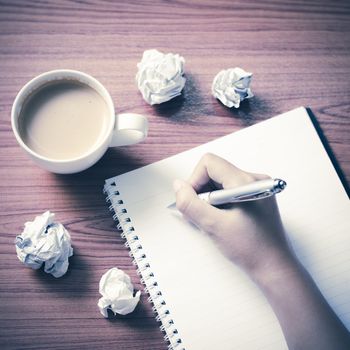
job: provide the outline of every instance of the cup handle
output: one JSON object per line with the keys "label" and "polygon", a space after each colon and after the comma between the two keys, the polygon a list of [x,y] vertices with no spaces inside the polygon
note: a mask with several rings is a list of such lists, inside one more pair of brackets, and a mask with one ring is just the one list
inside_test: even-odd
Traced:
{"label": "cup handle", "polygon": [[140,114],[128,113],[116,114],[116,121],[111,142],[110,143],[109,147],[123,146],[138,143],[142,141],[146,138],[148,131],[148,121],[146,117]]}

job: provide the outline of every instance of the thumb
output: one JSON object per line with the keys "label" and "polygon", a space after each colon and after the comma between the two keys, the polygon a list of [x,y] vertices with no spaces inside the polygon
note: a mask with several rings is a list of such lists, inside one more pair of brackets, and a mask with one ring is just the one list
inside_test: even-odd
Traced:
{"label": "thumb", "polygon": [[185,181],[181,180],[175,180],[173,185],[176,196],[176,204],[177,208],[185,217],[187,219],[205,231],[211,234],[216,234],[220,224],[220,219],[222,219],[222,214],[220,210],[212,206],[203,200],[198,197],[195,191],[189,183]]}

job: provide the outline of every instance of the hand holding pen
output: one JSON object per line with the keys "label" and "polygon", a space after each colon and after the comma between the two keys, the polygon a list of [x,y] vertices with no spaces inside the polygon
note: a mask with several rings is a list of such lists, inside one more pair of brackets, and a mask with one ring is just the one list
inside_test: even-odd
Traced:
{"label": "hand holding pen", "polygon": [[[176,207],[186,218],[214,238],[226,255],[244,269],[254,273],[255,267],[279,250],[289,251],[274,195],[280,192],[285,188],[286,184],[283,180],[272,179],[265,175],[248,173],[236,167],[227,161],[212,154],[207,154],[200,161],[195,168],[188,182],[176,180],[174,184],[176,195]],[[228,203],[236,203],[236,205],[223,209],[215,206]],[[253,201],[251,205],[240,205],[240,202]],[[213,189],[210,191],[203,191],[203,189]],[[253,255],[255,263],[251,261]]]}
{"label": "hand holding pen", "polygon": [[[212,154],[207,154],[199,161],[188,182],[178,180],[173,184],[176,195],[176,206],[183,216],[207,233],[209,236],[230,260],[242,268],[260,289],[270,304],[280,322],[289,349],[349,349],[350,337],[346,329],[335,315],[310,277],[302,267],[293,253],[287,241],[274,194],[278,193],[285,188],[285,182],[277,179],[273,180],[264,175],[248,173],[236,167],[225,160]],[[213,206],[228,202],[237,204],[223,208]],[[213,188],[213,191],[202,193],[208,186]],[[215,276],[207,276],[212,279],[215,284]],[[240,203],[249,200],[249,203]]]}

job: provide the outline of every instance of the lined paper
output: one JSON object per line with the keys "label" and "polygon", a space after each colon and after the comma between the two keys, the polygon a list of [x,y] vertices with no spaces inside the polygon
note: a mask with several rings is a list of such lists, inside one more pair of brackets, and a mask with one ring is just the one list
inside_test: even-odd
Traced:
{"label": "lined paper", "polygon": [[330,304],[349,330],[350,328],[350,213],[349,199],[317,134],[305,109],[299,108],[164,160],[108,180],[107,184],[114,180],[124,203],[167,305],[182,340],[181,346],[189,350],[218,349],[224,350],[239,349],[287,349],[280,326],[271,308],[262,294],[243,272],[226,259],[207,236],[166,207],[175,200],[171,182],[176,178],[187,179],[201,156],[207,152],[215,153],[243,169],[284,179],[289,186],[277,197],[283,222],[290,241],[298,257],[310,273]]}

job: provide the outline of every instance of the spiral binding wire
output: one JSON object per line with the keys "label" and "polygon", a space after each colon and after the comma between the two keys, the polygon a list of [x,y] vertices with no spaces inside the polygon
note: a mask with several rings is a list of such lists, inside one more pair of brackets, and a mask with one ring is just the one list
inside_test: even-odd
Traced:
{"label": "spiral binding wire", "polygon": [[120,192],[116,188],[116,184],[113,180],[113,182],[106,183],[103,191],[106,195],[106,202],[110,203],[109,210],[113,212],[113,220],[116,221],[118,230],[122,231],[121,237],[126,240],[124,244],[129,250],[129,255],[132,259],[133,264],[137,266],[137,274],[141,276],[140,281],[144,286],[144,290],[149,296],[147,300],[149,303],[153,304],[152,310],[156,315],[156,320],[161,323],[160,329],[164,334],[164,340],[169,343],[168,350],[185,350],[182,345],[182,341],[175,326],[175,324],[168,309],[150,265],[144,252],[141,244],[134,228],[123,201],[120,197]]}

